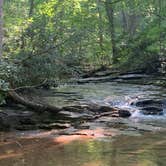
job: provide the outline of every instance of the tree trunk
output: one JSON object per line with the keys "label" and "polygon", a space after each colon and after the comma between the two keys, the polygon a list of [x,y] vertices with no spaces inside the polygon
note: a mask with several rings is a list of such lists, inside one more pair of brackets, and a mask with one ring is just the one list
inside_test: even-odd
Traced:
{"label": "tree trunk", "polygon": [[99,0],[97,0],[97,9],[99,17],[98,25],[99,31],[99,45],[102,52],[104,48],[103,47],[103,31],[102,18],[101,9],[100,11],[101,1]]}
{"label": "tree trunk", "polygon": [[130,38],[134,38],[133,37],[135,34],[136,30],[138,27],[139,20],[140,16],[134,12],[130,14],[129,17],[129,25],[128,29],[130,37]]}
{"label": "tree trunk", "polygon": [[62,109],[59,108],[51,105],[38,103],[31,101],[21,96],[13,90],[9,91],[8,94],[9,98],[10,98],[16,103],[22,104],[23,105],[29,108],[42,113],[42,112],[46,111],[51,113],[55,113],[55,114],[61,111]]}
{"label": "tree trunk", "polygon": [[0,0],[0,58],[2,56],[3,50],[3,0]]}
{"label": "tree trunk", "polygon": [[108,19],[109,23],[109,27],[110,31],[109,29],[111,35],[112,49],[112,57],[113,63],[117,63],[117,54],[116,47],[115,38],[115,34],[114,19],[114,11],[113,7],[111,3],[111,0],[106,0],[105,2],[105,6],[106,12]]}
{"label": "tree trunk", "polygon": [[[23,34],[24,30],[22,28],[21,38],[20,36],[20,41],[21,45],[20,43],[20,48],[22,51],[25,47],[26,41],[24,36],[24,32]],[[34,6],[34,0],[29,0],[29,15],[28,13],[29,18],[33,16]],[[33,37],[31,37],[31,42],[33,39]]]}
{"label": "tree trunk", "polygon": [[[162,4],[161,0],[158,0],[158,20],[159,34],[159,49],[160,47],[159,54],[161,57],[162,54],[162,39],[161,26],[162,19],[161,18],[161,10]],[[159,57],[159,58],[160,58],[160,57]]]}
{"label": "tree trunk", "polygon": [[29,12],[29,17],[32,17],[34,9],[34,0],[29,0],[30,5]]}
{"label": "tree trunk", "polygon": [[126,34],[128,29],[128,25],[125,11],[122,9],[121,13],[122,15],[122,24],[123,30],[123,34]]}

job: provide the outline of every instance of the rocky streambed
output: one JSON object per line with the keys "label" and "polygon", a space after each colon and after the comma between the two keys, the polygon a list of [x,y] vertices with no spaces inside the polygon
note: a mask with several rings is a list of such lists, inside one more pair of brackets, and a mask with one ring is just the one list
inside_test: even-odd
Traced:
{"label": "rocky streambed", "polygon": [[[89,83],[79,84],[74,84],[64,85],[52,90],[33,90],[32,94],[32,99],[36,99],[41,100],[40,102],[48,103],[61,109],[61,111],[57,113],[55,112],[42,112],[28,109],[20,104],[14,105],[9,106],[11,107],[0,107],[0,130],[21,130],[44,129],[62,129],[67,128],[73,126],[78,126],[82,121],[86,122],[90,122],[95,121],[103,117],[118,118],[139,119],[151,119],[164,119],[166,115],[165,113],[166,105],[166,96],[165,89],[159,86],[149,85],[133,84],[133,80],[145,79],[150,76],[143,75],[137,74],[139,75],[135,75],[119,76],[118,78],[111,82],[94,83],[93,81]],[[128,83],[120,83],[119,80],[120,78],[128,81]]]}

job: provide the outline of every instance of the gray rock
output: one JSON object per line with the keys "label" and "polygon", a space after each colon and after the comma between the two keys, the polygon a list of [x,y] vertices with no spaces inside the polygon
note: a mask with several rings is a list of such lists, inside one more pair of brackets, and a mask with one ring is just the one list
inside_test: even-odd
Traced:
{"label": "gray rock", "polygon": [[113,108],[109,106],[101,106],[98,108],[98,112],[109,112],[114,111],[114,108]]}
{"label": "gray rock", "polygon": [[131,115],[130,111],[121,109],[118,111],[119,117],[127,118],[125,117],[130,117]]}
{"label": "gray rock", "polygon": [[154,107],[154,105],[160,107],[162,107],[163,103],[161,100],[146,99],[145,99],[144,100],[140,100],[136,102],[131,103],[131,105],[134,105],[138,107],[144,107],[152,105],[151,106],[153,105]]}
{"label": "gray rock", "polygon": [[145,115],[163,115],[163,109],[159,107],[150,106],[142,108],[142,111],[141,112]]}

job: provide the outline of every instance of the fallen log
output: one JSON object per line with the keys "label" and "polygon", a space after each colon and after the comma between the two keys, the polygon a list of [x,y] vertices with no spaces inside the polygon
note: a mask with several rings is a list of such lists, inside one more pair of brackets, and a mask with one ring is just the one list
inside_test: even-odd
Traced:
{"label": "fallen log", "polygon": [[49,105],[45,103],[39,103],[32,101],[29,100],[20,95],[15,91],[14,90],[10,90],[8,93],[9,98],[10,98],[16,103],[21,104],[27,107],[28,108],[32,109],[39,112],[43,112],[46,111],[52,113],[57,113],[61,111],[62,111],[62,109],[51,105]]}
{"label": "fallen log", "polygon": [[119,77],[115,76],[114,77],[112,76],[106,76],[102,77],[96,77],[82,78],[75,81],[80,84],[87,83],[93,82],[91,83],[104,82],[111,81],[116,79]]}

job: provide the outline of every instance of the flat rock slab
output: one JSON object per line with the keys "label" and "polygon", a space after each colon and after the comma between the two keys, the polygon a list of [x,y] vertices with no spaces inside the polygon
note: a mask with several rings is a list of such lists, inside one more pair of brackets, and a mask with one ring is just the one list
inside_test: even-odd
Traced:
{"label": "flat rock slab", "polygon": [[118,118],[120,117],[127,118],[131,115],[130,111],[107,105],[105,105],[94,103],[86,103],[88,104],[78,105],[74,105],[67,107],[62,108],[62,111],[61,111],[55,116],[50,113],[46,112],[40,113],[40,114],[35,112],[18,110],[17,111],[11,110],[1,112],[0,117],[0,130],[3,130],[3,128],[10,130],[11,129],[23,130],[40,129],[57,129],[68,128],[68,124],[63,123],[57,123],[57,121],[62,120],[68,120],[70,125],[76,125],[83,121],[87,121],[88,122],[93,121],[99,118],[104,116],[107,117],[114,117]]}

